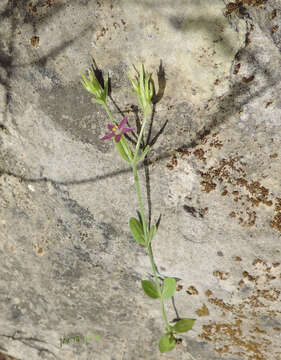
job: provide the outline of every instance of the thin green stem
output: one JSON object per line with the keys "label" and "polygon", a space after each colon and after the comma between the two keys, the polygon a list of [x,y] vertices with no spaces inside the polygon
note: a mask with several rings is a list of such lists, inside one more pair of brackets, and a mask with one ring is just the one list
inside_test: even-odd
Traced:
{"label": "thin green stem", "polygon": [[[161,289],[158,277],[157,272],[156,266],[154,262],[152,253],[151,244],[149,240],[149,236],[147,227],[144,214],[144,210],[143,205],[140,188],[138,174],[136,165],[138,152],[139,150],[142,137],[146,123],[146,115],[145,113],[140,133],[138,139],[135,152],[134,157],[131,162],[136,188],[140,211],[141,218],[143,226],[144,235],[147,249],[154,276],[154,280],[156,285],[157,290],[160,295],[161,310],[163,319],[167,330],[171,328],[169,324],[165,310],[164,303],[163,299],[161,295]],[[111,121],[116,125],[117,125],[113,118],[113,117],[106,103],[103,103],[104,107]]]}
{"label": "thin green stem", "polygon": [[144,214],[144,210],[142,201],[140,188],[138,176],[137,168],[135,163],[133,159],[132,166],[134,177],[136,188],[139,205],[140,211],[144,234],[146,242],[148,242],[148,238],[147,227]]}
{"label": "thin green stem", "polygon": [[113,119],[113,117],[106,102],[103,103],[103,104],[106,111],[110,119],[114,124],[115,125],[117,126],[117,124]]}
{"label": "thin green stem", "polygon": [[[151,246],[150,242],[147,247],[149,257],[153,271],[154,275],[154,278],[156,285],[157,290],[160,295],[161,295],[161,289],[158,278],[157,273],[156,267],[153,259]],[[161,306],[162,316],[166,326],[166,329],[169,330],[170,328],[170,327],[165,310],[164,303],[162,296],[160,296],[160,300]]]}
{"label": "thin green stem", "polygon": [[145,126],[146,122],[147,118],[146,120],[146,115],[144,115],[144,117],[140,133],[138,137],[138,139],[137,143],[134,157],[133,161],[135,164],[137,157],[141,141]]}
{"label": "thin green stem", "polygon": [[142,136],[146,122],[146,116],[144,116],[142,127],[139,135],[134,158],[132,162],[132,165],[137,194],[139,205],[141,217],[143,225],[144,234],[146,242],[146,245],[151,265],[153,270],[154,278],[157,290],[160,295],[160,299],[162,315],[167,331],[170,327],[165,310],[164,303],[163,299],[161,295],[161,289],[157,274],[157,270],[153,258],[151,246],[148,235],[148,231],[145,219],[143,205],[142,201],[140,188],[139,181],[136,164],[137,155],[139,149]]}
{"label": "thin green stem", "polygon": [[145,219],[140,189],[138,175],[136,167],[136,165],[133,161],[132,165],[136,187],[139,204],[140,212],[143,225],[144,234],[146,242],[146,245],[149,257],[153,271],[154,276],[154,280],[156,285],[157,290],[160,295],[160,299],[162,315],[167,330],[171,328],[170,327],[165,310],[164,303],[163,299],[161,295],[161,289],[158,278],[157,273],[156,267],[154,262],[152,254],[151,245],[148,238],[147,228]]}

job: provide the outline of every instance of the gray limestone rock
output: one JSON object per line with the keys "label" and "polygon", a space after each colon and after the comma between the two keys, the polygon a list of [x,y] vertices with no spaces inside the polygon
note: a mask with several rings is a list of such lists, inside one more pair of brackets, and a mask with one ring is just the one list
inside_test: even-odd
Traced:
{"label": "gray limestone rock", "polygon": [[[8,355],[20,360],[60,359],[103,360],[167,359],[172,360],[280,360],[281,312],[281,242],[281,121],[281,5],[279,0],[208,1],[200,0],[117,0],[32,0],[28,1],[1,0],[0,8],[0,359]],[[117,121],[128,114],[130,126],[136,127],[136,99],[128,90],[130,85],[126,74],[141,63],[151,72],[156,90],[151,139],[167,124],[149,153],[148,165],[139,169],[146,213],[150,212],[153,223],[162,215],[159,229],[153,243],[155,261],[162,276],[173,276],[179,279],[174,303],[166,301],[169,320],[177,316],[197,318],[194,326],[172,352],[161,355],[157,347],[164,328],[158,301],[147,298],[141,289],[140,280],[150,278],[152,273],[146,251],[135,242],[130,234],[128,221],[138,208],[133,176],[130,167],[119,158],[112,142],[98,140],[107,133],[108,119],[103,108],[91,102],[91,97],[80,84],[80,74],[90,67],[92,56],[103,73],[110,74],[112,100],[109,105]]]}

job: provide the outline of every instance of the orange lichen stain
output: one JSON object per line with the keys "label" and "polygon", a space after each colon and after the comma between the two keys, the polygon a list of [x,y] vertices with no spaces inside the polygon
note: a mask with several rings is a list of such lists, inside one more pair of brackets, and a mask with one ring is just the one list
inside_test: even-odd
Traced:
{"label": "orange lichen stain", "polygon": [[203,145],[207,143],[207,139],[208,140],[206,136],[202,136],[200,139],[200,143]]}
{"label": "orange lichen stain", "polygon": [[272,10],[272,11],[270,15],[270,20],[273,20],[277,15],[277,9],[276,9]]}
{"label": "orange lichen stain", "polygon": [[201,185],[204,186],[203,192],[204,190],[207,194],[208,193],[215,189],[216,188],[216,184],[212,182],[208,182],[205,181],[201,182]]}
{"label": "orange lichen stain", "polygon": [[270,101],[268,102],[267,102],[265,106],[266,108],[272,104],[274,102]]}
{"label": "orange lichen stain", "polygon": [[206,160],[206,158],[204,156],[204,150],[201,148],[197,149],[192,153],[200,160]]}
{"label": "orange lichen stain", "polygon": [[197,289],[192,285],[191,286],[190,285],[186,291],[189,295],[198,295],[199,293]]}
{"label": "orange lichen stain", "polygon": [[244,358],[245,354],[244,352],[234,352],[231,354],[236,355],[241,357],[241,359],[244,359],[245,357]]}
{"label": "orange lichen stain", "polygon": [[258,264],[261,264],[265,266],[267,266],[264,260],[260,259],[261,258],[256,258],[252,263],[253,267],[254,266]]}
{"label": "orange lichen stain", "polygon": [[209,311],[206,305],[204,303],[201,309],[196,310],[196,314],[201,317],[203,316],[207,316],[209,315]]}
{"label": "orange lichen stain", "polygon": [[173,170],[178,164],[178,161],[176,155],[173,155],[172,159],[171,159],[170,163],[167,163],[166,166],[169,170]]}
{"label": "orange lichen stain", "polygon": [[240,287],[246,284],[245,283],[243,280],[240,280],[239,283],[238,283]]}
{"label": "orange lichen stain", "polygon": [[208,207],[204,207],[206,208],[201,209],[200,213],[203,215],[205,215],[208,211]]}
{"label": "orange lichen stain", "polygon": [[261,185],[258,181],[252,181],[251,183],[247,185],[247,190],[248,188],[249,192],[253,194],[261,197],[261,200],[259,201],[262,201],[262,199],[268,196],[269,190],[262,186]]}
{"label": "orange lichen stain", "polygon": [[181,148],[176,149],[176,152],[180,153],[181,158],[183,158],[185,155],[188,156],[192,153],[183,147],[179,147]]}
{"label": "orange lichen stain", "polygon": [[250,281],[254,281],[257,279],[251,275],[246,271],[245,270],[242,274],[244,278],[246,278]]}
{"label": "orange lichen stain", "polygon": [[275,229],[281,232],[281,198],[276,198],[276,202],[274,210],[276,213],[274,216],[272,221],[270,221],[270,226]]}
{"label": "orange lichen stain", "polygon": [[38,254],[42,256],[44,251],[43,252],[43,248],[39,247],[38,244],[35,243],[33,246]]}
{"label": "orange lichen stain", "polygon": [[31,39],[31,45],[36,48],[40,47],[39,46],[39,37],[37,36],[33,36]]}
{"label": "orange lichen stain", "polygon": [[262,338],[263,342],[268,345],[271,345],[273,343],[271,341],[266,338]]}
{"label": "orange lichen stain", "polygon": [[253,330],[254,332],[261,333],[265,334],[266,332],[265,331],[260,329],[257,327],[256,326]]}
{"label": "orange lichen stain", "polygon": [[242,258],[239,256],[235,256],[234,260],[236,261],[240,261],[238,262],[242,261]]}
{"label": "orange lichen stain", "polygon": [[[271,281],[277,278],[271,274],[279,275],[280,263],[268,264],[263,258],[257,258],[252,261],[252,269],[242,271],[244,280],[240,280],[240,286],[245,285],[245,281],[248,281],[248,290],[246,298],[243,291],[239,297],[240,288],[238,287],[236,293],[232,293],[234,304],[229,301],[228,303],[214,296],[209,289],[205,293],[208,297],[208,302],[219,308],[223,313],[219,315],[230,319],[227,321],[212,323],[203,326],[203,331],[199,337],[214,343],[214,350],[222,353],[222,349],[226,349],[231,355],[243,353],[243,360],[268,360],[268,354],[272,355],[273,360],[277,354],[276,349],[277,337],[281,329],[276,327],[274,331],[270,326],[263,330],[258,324],[263,317],[280,318],[281,311],[275,310],[272,306],[277,306],[280,301],[281,290],[272,286]],[[242,319],[247,319],[243,326]],[[233,323],[233,316],[237,319]],[[240,299],[240,303],[237,303],[237,299]]]}
{"label": "orange lichen stain", "polygon": [[222,280],[226,280],[228,277],[229,273],[227,273],[219,271],[214,271],[213,274],[216,278],[217,277]]}
{"label": "orange lichen stain", "polygon": [[214,147],[220,149],[223,147],[223,143],[218,140],[215,140],[211,142],[210,145],[212,147]]}
{"label": "orange lichen stain", "polygon": [[281,198],[276,198],[275,211],[281,211]]}
{"label": "orange lichen stain", "polygon": [[251,212],[251,211],[246,210],[246,212],[248,216],[248,221],[246,223],[249,227],[254,225],[256,220],[256,212],[254,211]]}
{"label": "orange lichen stain", "polygon": [[[257,7],[267,3],[268,0],[241,0],[244,4],[246,4],[250,6],[255,6]],[[236,0],[236,2],[239,2],[240,0]]]}
{"label": "orange lichen stain", "polygon": [[199,335],[202,339],[216,343],[221,342],[228,342],[226,350],[231,354],[231,347],[239,347],[247,352],[247,358],[252,359],[267,360],[261,352],[263,346],[257,342],[250,340],[244,338],[242,333],[241,326],[242,321],[236,319],[234,323],[212,323],[207,325],[203,325],[203,333]]}
{"label": "orange lichen stain", "polygon": [[[259,181],[254,181],[248,182],[245,178],[246,174],[243,170],[244,163],[240,161],[241,157],[231,157],[228,159],[223,159],[219,162],[219,166],[216,168],[212,166],[206,171],[201,171],[200,175],[202,179],[200,183],[204,192],[208,193],[216,189],[217,185],[224,182],[234,187],[238,187],[244,189],[244,193],[235,189],[232,191],[227,191],[226,185],[221,193],[221,196],[229,195],[233,196],[232,201],[237,204],[239,203],[244,207],[243,214],[241,211],[241,216],[236,216],[234,211],[230,212],[230,217],[236,218],[238,222],[241,226],[246,226],[251,227],[255,225],[258,215],[256,211],[251,210],[244,204],[247,202],[251,204],[251,207],[257,207],[261,204],[271,207],[273,205],[273,201],[269,197],[269,189],[268,189],[261,185]],[[276,213],[274,217],[270,222],[271,227],[281,232],[281,201],[277,197],[276,202],[280,202],[275,207],[275,211]]]}
{"label": "orange lichen stain", "polygon": [[229,170],[237,170],[234,165],[235,161],[239,160],[237,159],[239,158],[231,158],[228,160],[222,159],[219,164],[220,164],[219,168],[215,169],[214,167],[209,168],[207,172],[200,172],[200,174],[204,181],[201,182],[201,185],[205,187],[202,191],[209,192],[215,189],[216,185],[214,181],[217,177],[221,183],[225,178],[228,182],[228,183],[232,183],[230,178],[230,174]]}
{"label": "orange lichen stain", "polygon": [[229,346],[227,345],[222,346],[224,347],[219,348],[215,348],[214,350],[221,355],[221,354],[229,352]]}
{"label": "orange lichen stain", "polygon": [[280,291],[276,289],[271,289],[267,290],[263,289],[265,290],[257,290],[257,292],[258,296],[262,297],[270,301],[277,301],[279,299]]}
{"label": "orange lichen stain", "polygon": [[234,311],[234,307],[233,305],[227,304],[221,299],[219,299],[215,297],[210,298],[210,296],[208,300],[211,304],[212,303],[216,305],[222,309],[229,311]]}
{"label": "orange lichen stain", "polygon": [[97,42],[101,37],[102,39],[105,35],[109,30],[109,29],[108,27],[104,28],[106,27],[102,27],[102,28],[97,35],[96,38]]}
{"label": "orange lichen stain", "polygon": [[247,180],[246,180],[243,178],[238,178],[236,181],[236,185],[241,185],[246,186],[247,184]]}

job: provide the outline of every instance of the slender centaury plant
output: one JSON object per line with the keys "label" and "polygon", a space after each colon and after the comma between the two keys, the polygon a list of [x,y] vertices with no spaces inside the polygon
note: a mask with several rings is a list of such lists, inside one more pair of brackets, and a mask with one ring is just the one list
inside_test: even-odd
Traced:
{"label": "slender centaury plant", "polygon": [[173,325],[169,324],[165,310],[164,300],[171,298],[174,294],[176,290],[176,279],[172,277],[167,277],[162,281],[157,274],[157,269],[153,257],[151,243],[156,234],[158,227],[157,223],[149,227],[145,219],[137,169],[137,164],[145,159],[146,155],[150,148],[148,144],[139,156],[141,141],[147,121],[148,116],[152,110],[151,101],[154,91],[150,75],[146,73],[143,64],[134,79],[128,76],[133,86],[133,93],[137,95],[138,101],[143,114],[143,119],[135,150],[132,151],[123,134],[134,130],[131,128],[125,127],[129,117],[124,118],[119,125],[115,122],[107,104],[108,90],[108,75],[105,77],[104,86],[99,82],[92,69],[88,69],[88,78],[82,74],[81,82],[87,91],[94,95],[93,102],[103,105],[108,115],[111,122],[107,125],[110,132],[99,140],[104,140],[112,138],[118,152],[124,161],[131,165],[134,176],[138,201],[139,203],[140,221],[133,217],[130,218],[129,225],[131,233],[135,240],[141,245],[146,247],[154,275],[154,283],[148,280],[142,280],[141,285],[146,295],[153,299],[159,299],[160,301],[162,315],[165,326],[165,333],[161,338],[159,342],[159,349],[162,353],[173,349],[176,344],[175,334],[189,331],[192,327],[195,321],[194,319],[182,318]]}

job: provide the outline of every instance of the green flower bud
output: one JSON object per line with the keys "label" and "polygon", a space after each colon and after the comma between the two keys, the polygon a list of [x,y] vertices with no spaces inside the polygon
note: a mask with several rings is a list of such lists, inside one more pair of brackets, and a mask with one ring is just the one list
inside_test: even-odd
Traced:
{"label": "green flower bud", "polygon": [[145,115],[146,116],[152,111],[151,104],[151,100],[154,92],[153,85],[150,78],[151,75],[146,73],[143,64],[140,69],[140,73],[138,73],[138,75],[135,79],[131,78],[128,74],[128,77],[130,80],[134,89],[133,93],[137,95],[139,104]]}
{"label": "green flower bud", "polygon": [[83,74],[81,73],[82,78],[81,81],[82,85],[86,88],[85,89],[95,96],[92,100],[93,100],[93,102],[101,104],[105,104],[106,102],[107,97],[108,93],[108,74],[105,76],[104,89],[97,79],[92,69],[88,69],[88,78]]}

